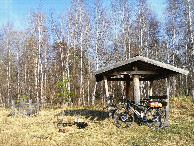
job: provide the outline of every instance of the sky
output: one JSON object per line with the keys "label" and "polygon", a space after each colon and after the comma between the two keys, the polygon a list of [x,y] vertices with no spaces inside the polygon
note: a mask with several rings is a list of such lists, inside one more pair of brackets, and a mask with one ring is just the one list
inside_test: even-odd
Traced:
{"label": "sky", "polygon": [[164,12],[166,5],[166,0],[148,0],[148,2],[151,6],[151,9],[156,13],[157,17],[159,20],[163,20],[164,18],[163,12]]}
{"label": "sky", "polygon": [[[27,21],[29,12],[35,10],[35,11],[41,8],[42,11],[46,13],[49,13],[51,10],[59,14],[60,12],[68,10],[68,9],[70,6],[71,0],[0,0],[0,28],[4,23],[5,25],[8,21],[12,23],[16,29],[21,29],[25,28]],[[148,0],[148,2],[151,6],[151,9],[155,12],[158,17],[159,20],[163,19],[162,11],[164,10],[165,6],[165,0]],[[102,0],[103,2],[108,0]]]}
{"label": "sky", "polygon": [[40,7],[43,12],[49,13],[51,10],[57,13],[59,13],[66,10],[70,7],[70,1],[72,0],[0,0],[0,26],[2,26],[2,24],[6,24],[8,21],[12,23],[17,29],[21,29],[27,25],[26,23],[28,18],[28,15],[30,11],[36,11],[40,9]]}

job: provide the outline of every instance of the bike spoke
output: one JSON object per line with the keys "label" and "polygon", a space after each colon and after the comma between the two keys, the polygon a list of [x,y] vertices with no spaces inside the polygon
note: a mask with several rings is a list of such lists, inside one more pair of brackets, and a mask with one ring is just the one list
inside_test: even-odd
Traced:
{"label": "bike spoke", "polygon": [[134,116],[132,112],[131,111],[127,111],[123,108],[120,108],[122,109],[118,109],[115,113],[114,116],[114,120],[117,127],[122,128],[128,128],[133,124],[134,120]]}
{"label": "bike spoke", "polygon": [[160,109],[150,109],[147,113],[147,118],[148,122],[147,123],[149,127],[155,129],[159,129],[164,127],[165,120],[165,116],[163,111]]}

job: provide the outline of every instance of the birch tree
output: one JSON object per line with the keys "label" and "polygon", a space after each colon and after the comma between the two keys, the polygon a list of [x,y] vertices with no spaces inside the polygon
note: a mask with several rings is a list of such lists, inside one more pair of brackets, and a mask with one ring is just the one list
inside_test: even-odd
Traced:
{"label": "birch tree", "polygon": [[44,88],[45,90],[43,83],[44,85],[45,76],[44,72],[46,72],[42,69],[46,69],[42,66],[45,66],[45,59],[44,55],[46,55],[45,53],[47,49],[47,29],[45,25],[44,26],[45,21],[45,17],[43,13],[39,12],[35,13],[31,13],[31,19],[30,17],[31,23],[31,33],[32,37],[33,37],[38,40],[37,45],[37,49],[35,53],[36,57],[35,62],[36,66],[34,70],[35,80],[35,87],[36,95],[37,99],[39,96],[42,102],[45,102],[46,98],[44,92],[45,94]]}
{"label": "birch tree", "polygon": [[[190,82],[192,80],[193,72],[191,68],[194,68],[192,67],[193,61],[193,56],[192,54],[193,48],[192,44],[193,40],[193,14],[193,1],[187,0],[177,0],[179,1],[170,0],[168,3],[168,7],[167,12],[171,21],[168,20],[168,24],[170,21],[172,25],[173,23],[173,29],[172,27],[171,32],[168,28],[167,34],[170,36],[172,36],[172,39],[173,41],[169,43],[169,48],[171,45],[173,49],[174,47],[174,53],[172,56],[172,62],[174,65],[178,65],[183,66],[185,63],[185,65],[190,71],[190,75],[185,77],[186,85],[186,92],[187,96],[191,90],[193,90],[191,86],[191,83],[188,83],[188,77],[189,77]],[[178,63],[176,63],[177,59],[181,61]],[[189,90],[190,87],[190,91]]]}

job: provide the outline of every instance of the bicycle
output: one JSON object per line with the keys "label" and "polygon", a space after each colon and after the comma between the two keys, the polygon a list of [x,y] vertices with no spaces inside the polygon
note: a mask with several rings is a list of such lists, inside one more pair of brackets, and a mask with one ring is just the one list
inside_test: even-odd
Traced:
{"label": "bicycle", "polygon": [[159,129],[164,127],[165,119],[165,114],[164,110],[158,107],[152,107],[146,104],[143,105],[139,104],[135,104],[131,102],[131,101],[127,99],[123,99],[123,102],[126,103],[126,107],[123,107],[116,110],[113,116],[114,120],[115,123],[118,128],[127,128],[131,127],[134,122],[135,116],[136,118],[136,119],[140,124],[145,123],[147,123],[148,127],[155,129]]}

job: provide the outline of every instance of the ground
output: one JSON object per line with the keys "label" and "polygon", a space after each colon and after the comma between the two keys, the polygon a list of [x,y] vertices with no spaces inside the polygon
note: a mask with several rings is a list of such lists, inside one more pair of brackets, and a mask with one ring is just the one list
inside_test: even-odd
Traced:
{"label": "ground", "polygon": [[[170,116],[169,118],[170,126],[164,128],[160,130],[154,130],[149,128],[145,125],[140,126],[135,123],[128,129],[120,129],[115,126],[112,119],[107,117],[107,113],[103,111],[101,106],[99,107],[76,107],[52,108],[42,109],[36,116],[30,117],[23,117],[19,116],[7,117],[10,111],[11,110],[5,109],[0,108],[0,146],[21,145],[21,146],[30,145],[68,145],[75,146],[79,145],[94,146],[101,146],[108,145],[106,146],[133,145],[194,145],[194,120],[193,99],[188,97],[181,97],[177,98],[173,97],[170,101]],[[67,127],[68,128],[60,130],[56,123],[63,119],[67,121],[67,122],[71,122],[75,120],[75,118],[79,118],[88,123],[87,127],[83,129],[78,129],[75,125]]]}

